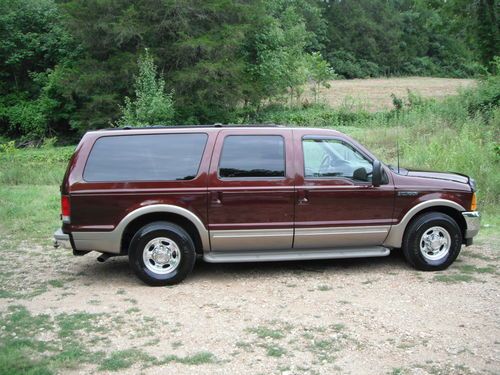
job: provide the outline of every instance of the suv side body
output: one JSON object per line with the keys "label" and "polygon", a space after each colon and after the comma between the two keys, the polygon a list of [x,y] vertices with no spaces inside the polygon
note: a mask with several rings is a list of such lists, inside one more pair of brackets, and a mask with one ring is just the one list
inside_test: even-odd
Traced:
{"label": "suv side body", "polygon": [[[447,267],[457,257],[461,243],[470,244],[479,229],[479,215],[475,209],[474,183],[470,178],[458,174],[396,170],[382,164],[378,169],[376,157],[360,144],[340,132],[323,129],[249,126],[245,127],[183,127],[111,130],[88,132],[82,139],[69,163],[61,188],[70,210],[55,238],[58,244],[68,244],[77,256],[95,250],[107,255],[131,255],[131,250],[140,244],[140,231],[161,233],[161,224],[151,229],[153,223],[171,223],[164,229],[163,242],[150,247],[151,259],[139,256],[135,266],[139,268],[142,260],[157,266],[170,256],[158,249],[168,248],[169,241],[179,248],[181,263],[190,255],[180,247],[192,247],[195,254],[211,262],[225,262],[312,259],[389,255],[390,249],[403,248],[410,263],[421,269],[440,269]],[[114,149],[127,153],[127,148],[134,151],[136,160],[144,160],[145,166],[135,165],[133,159],[128,163],[105,164]],[[164,178],[171,171],[165,166],[175,155],[179,179]],[[178,282],[186,275],[176,276],[173,281],[164,276],[161,282],[151,282],[148,275],[138,276],[153,285]],[[157,165],[159,179],[149,178],[150,165]],[[179,230],[177,243],[166,235]],[[448,247],[447,257],[437,259],[437,254]],[[381,181],[375,184],[375,174],[381,172]],[[183,165],[190,170],[182,175]],[[134,181],[134,174],[141,177]]]}

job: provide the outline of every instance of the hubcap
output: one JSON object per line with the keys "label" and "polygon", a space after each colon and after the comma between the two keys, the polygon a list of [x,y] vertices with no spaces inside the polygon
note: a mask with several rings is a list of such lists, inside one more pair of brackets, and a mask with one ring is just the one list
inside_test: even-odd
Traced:
{"label": "hubcap", "polygon": [[451,245],[451,239],[450,235],[447,230],[441,227],[437,226],[428,229],[422,236],[420,242],[420,250],[422,255],[428,260],[436,261],[445,258],[449,252]]}
{"label": "hubcap", "polygon": [[157,237],[148,242],[143,251],[143,260],[146,267],[151,271],[158,274],[167,274],[172,272],[177,268],[180,263],[181,257],[181,253],[176,243],[171,239],[164,237]]}

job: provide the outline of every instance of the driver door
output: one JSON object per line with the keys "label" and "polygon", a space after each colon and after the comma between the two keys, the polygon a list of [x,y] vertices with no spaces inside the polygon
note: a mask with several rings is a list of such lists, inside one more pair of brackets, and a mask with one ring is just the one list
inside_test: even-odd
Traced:
{"label": "driver door", "polygon": [[373,159],[346,139],[328,136],[303,135],[297,134],[295,141],[296,150],[301,150],[302,157],[297,158],[297,170],[301,176],[297,179],[296,189],[295,226],[294,248],[301,249],[337,248],[371,246],[381,245],[385,239],[392,223],[394,199],[394,186],[389,182],[376,188],[371,181]]}

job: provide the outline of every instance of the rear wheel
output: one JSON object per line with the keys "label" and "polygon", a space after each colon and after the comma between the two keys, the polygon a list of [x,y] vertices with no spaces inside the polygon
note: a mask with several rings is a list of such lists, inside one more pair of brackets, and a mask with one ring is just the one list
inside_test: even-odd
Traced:
{"label": "rear wheel", "polygon": [[188,233],[181,227],[173,223],[160,221],[148,224],[137,231],[131,242],[129,252],[129,262],[133,270],[138,277],[148,285],[157,286],[172,285],[180,282],[192,271],[196,258],[194,244]]}
{"label": "rear wheel", "polygon": [[435,212],[431,212],[422,215],[413,220],[409,225],[406,231],[403,242],[403,252],[408,262],[414,267],[421,270],[429,271],[442,270],[447,268],[457,257],[461,249],[462,237],[460,228],[453,218],[445,214]]}

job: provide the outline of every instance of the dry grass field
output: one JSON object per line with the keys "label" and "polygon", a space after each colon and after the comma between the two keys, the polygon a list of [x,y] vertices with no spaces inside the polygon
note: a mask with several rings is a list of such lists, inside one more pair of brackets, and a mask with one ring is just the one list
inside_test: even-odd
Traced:
{"label": "dry grass field", "polygon": [[403,78],[385,78],[342,80],[336,80],[330,81],[331,88],[326,89],[322,89],[320,97],[325,102],[336,107],[345,106],[359,108],[371,111],[378,111],[392,107],[391,93],[399,97],[408,97],[408,90],[427,98],[429,97],[440,99],[450,95],[454,95],[462,88],[470,87],[475,84],[475,80],[471,79],[438,78],[422,77],[405,77]]}

